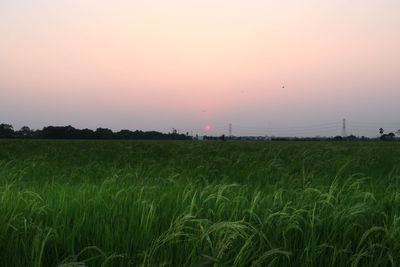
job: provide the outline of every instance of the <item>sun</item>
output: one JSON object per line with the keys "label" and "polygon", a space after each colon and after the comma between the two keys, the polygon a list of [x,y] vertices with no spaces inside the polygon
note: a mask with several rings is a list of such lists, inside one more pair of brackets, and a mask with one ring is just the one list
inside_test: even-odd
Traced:
{"label": "sun", "polygon": [[205,128],[206,131],[210,131],[211,130],[211,126],[210,125],[206,125]]}

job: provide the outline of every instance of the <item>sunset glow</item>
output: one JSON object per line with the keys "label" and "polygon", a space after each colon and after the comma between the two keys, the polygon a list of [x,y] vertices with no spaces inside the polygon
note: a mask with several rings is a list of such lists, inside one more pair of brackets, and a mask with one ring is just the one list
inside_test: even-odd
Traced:
{"label": "sunset glow", "polygon": [[[95,128],[101,126],[118,130],[123,128],[168,131],[174,128],[194,131],[206,123],[212,124],[216,134],[226,133],[228,124],[276,128],[275,132],[233,128],[239,134],[283,134],[279,127],[299,127],[328,122],[340,122],[345,116],[349,122],[397,121],[399,112],[400,86],[399,74],[400,64],[400,1],[348,0],[326,1],[257,1],[221,0],[187,1],[181,0],[163,1],[39,0],[35,1],[22,0],[0,2],[0,121],[9,122],[18,127],[29,125],[37,129],[50,124]],[[377,129],[354,129],[361,135],[373,135]],[[341,131],[340,127],[331,131],[325,130],[321,134],[336,134]]]}

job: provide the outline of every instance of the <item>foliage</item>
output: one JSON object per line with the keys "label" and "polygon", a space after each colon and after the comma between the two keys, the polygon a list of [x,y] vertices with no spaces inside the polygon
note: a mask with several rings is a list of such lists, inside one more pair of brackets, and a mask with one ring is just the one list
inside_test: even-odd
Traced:
{"label": "foliage", "polygon": [[255,266],[398,266],[400,262],[400,144],[393,142],[228,142],[138,141],[90,141],[0,140],[0,266]]}
{"label": "foliage", "polygon": [[0,125],[0,138],[12,138],[14,133],[13,128],[13,126],[9,124],[5,124],[3,123],[1,124]]}
{"label": "foliage", "polygon": [[66,126],[51,126],[45,127],[41,130],[32,131],[29,127],[25,126],[18,131],[14,131],[12,125],[8,124],[0,124],[0,138],[9,138],[32,139],[121,139],[144,140],[187,140],[192,138],[187,135],[179,134],[176,132],[166,134],[155,131],[138,131],[122,130],[118,132],[114,132],[110,129],[106,128],[98,128],[94,131],[89,129],[76,129],[70,125]]}

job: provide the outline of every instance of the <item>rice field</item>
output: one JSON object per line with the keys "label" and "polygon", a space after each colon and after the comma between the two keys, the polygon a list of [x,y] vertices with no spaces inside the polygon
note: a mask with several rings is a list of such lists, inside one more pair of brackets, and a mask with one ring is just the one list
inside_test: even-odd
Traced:
{"label": "rice field", "polygon": [[292,142],[198,141],[92,141],[0,140],[0,266],[261,266],[400,266],[400,142]]}

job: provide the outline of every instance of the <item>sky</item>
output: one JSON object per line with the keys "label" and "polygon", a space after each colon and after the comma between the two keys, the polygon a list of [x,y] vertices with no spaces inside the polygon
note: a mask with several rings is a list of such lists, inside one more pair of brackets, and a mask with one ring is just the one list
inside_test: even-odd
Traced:
{"label": "sky", "polygon": [[[346,117],[346,134],[376,136],[380,127],[390,132],[400,128],[400,0],[338,0],[332,1],[310,0],[251,1],[233,0],[111,0],[0,0],[0,122],[13,124],[16,129],[26,125],[37,130],[49,125],[71,125],[77,128],[107,127],[114,130],[127,129],[156,130],[169,133],[174,128],[181,132],[216,135],[228,134],[228,124],[232,123],[232,135],[334,136],[342,134],[342,119]],[[206,125],[212,128],[208,131],[204,130]]]}

